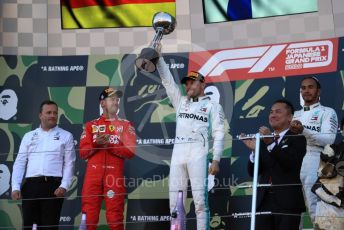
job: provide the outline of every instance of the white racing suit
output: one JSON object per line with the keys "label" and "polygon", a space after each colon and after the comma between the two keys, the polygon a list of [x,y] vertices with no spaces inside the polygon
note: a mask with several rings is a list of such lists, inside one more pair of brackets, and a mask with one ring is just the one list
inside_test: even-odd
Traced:
{"label": "white racing suit", "polygon": [[316,207],[318,199],[316,195],[312,193],[311,189],[317,179],[317,172],[320,161],[320,153],[326,144],[331,144],[335,141],[338,126],[338,122],[336,112],[331,108],[323,106],[318,102],[318,103],[312,105],[295,112],[293,120],[298,120],[302,123],[304,128],[303,133],[307,140],[307,151],[303,161],[300,174],[300,178],[303,186],[304,196],[312,222],[314,222],[316,213]]}
{"label": "white racing suit", "polygon": [[[342,143],[330,145],[326,145],[324,149],[321,154],[321,158],[320,165],[318,172],[318,179],[316,184],[312,188],[312,190],[320,199],[317,204],[316,210],[315,225],[316,225],[315,229],[324,230],[344,230],[344,179],[343,175],[344,157],[344,141],[340,142]],[[340,171],[336,170],[339,169]]]}
{"label": "white racing suit", "polygon": [[208,174],[208,162],[207,157],[209,150],[209,140],[212,136],[213,148],[213,160],[220,161],[224,146],[224,115],[223,110],[220,104],[212,102],[208,96],[199,97],[197,102],[182,95],[180,90],[162,57],[160,57],[157,68],[162,80],[164,86],[172,104],[176,111],[176,133],[175,142],[172,155],[169,179],[169,187],[170,207],[171,213],[177,203],[178,190],[182,190],[184,195],[184,205],[187,193],[188,179],[190,179],[197,220],[197,230],[209,229],[209,217],[207,180]]}

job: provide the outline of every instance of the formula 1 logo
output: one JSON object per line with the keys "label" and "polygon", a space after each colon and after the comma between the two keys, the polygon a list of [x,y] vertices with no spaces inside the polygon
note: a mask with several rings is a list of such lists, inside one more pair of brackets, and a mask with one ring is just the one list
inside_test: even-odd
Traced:
{"label": "formula 1 logo", "polygon": [[229,70],[235,69],[250,68],[249,73],[262,72],[282,51],[286,45],[278,45],[274,46],[269,46],[229,50],[220,51],[212,56],[201,68],[199,72],[205,76],[217,76],[221,75],[224,71]]}
{"label": "formula 1 logo", "polygon": [[190,57],[189,70],[195,70],[203,74],[208,82],[216,82],[256,78],[267,77],[274,77],[295,75],[335,71],[337,63],[337,58],[338,48],[338,39],[328,39],[330,40],[291,43],[235,49],[231,49],[216,51],[190,53]]}

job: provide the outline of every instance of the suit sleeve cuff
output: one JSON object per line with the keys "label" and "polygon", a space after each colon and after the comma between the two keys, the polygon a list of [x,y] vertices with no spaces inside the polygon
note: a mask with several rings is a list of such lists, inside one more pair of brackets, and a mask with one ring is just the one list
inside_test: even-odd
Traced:
{"label": "suit sleeve cuff", "polygon": [[59,187],[61,187],[67,190],[68,190],[69,186],[67,182],[63,182],[63,180],[61,184]]}
{"label": "suit sleeve cuff", "polygon": [[20,185],[13,185],[12,188],[12,192],[15,191],[20,191]]}
{"label": "suit sleeve cuff", "polygon": [[213,156],[213,160],[215,160],[219,162],[220,162],[221,158],[221,156],[215,155]]}

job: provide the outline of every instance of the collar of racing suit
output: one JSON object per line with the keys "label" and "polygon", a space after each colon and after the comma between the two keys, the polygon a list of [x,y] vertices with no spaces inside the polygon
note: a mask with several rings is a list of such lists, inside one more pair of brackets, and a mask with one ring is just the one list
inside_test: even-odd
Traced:
{"label": "collar of racing suit", "polygon": [[203,100],[210,99],[210,97],[206,95],[205,96],[201,96],[197,98],[191,98],[191,102],[197,102]]}
{"label": "collar of racing suit", "polygon": [[104,116],[106,115],[102,114],[100,117],[100,119],[104,120],[105,121],[113,121],[120,120],[119,117],[115,118],[108,118]]}
{"label": "collar of racing suit", "polygon": [[45,132],[52,132],[58,129],[58,125],[56,125],[56,126],[52,128],[47,131],[43,130],[41,126],[41,124],[39,127],[40,131]]}
{"label": "collar of racing suit", "polygon": [[303,110],[306,111],[312,110],[312,109],[317,107],[320,106],[320,102],[318,102],[309,106],[305,106],[304,105]]}

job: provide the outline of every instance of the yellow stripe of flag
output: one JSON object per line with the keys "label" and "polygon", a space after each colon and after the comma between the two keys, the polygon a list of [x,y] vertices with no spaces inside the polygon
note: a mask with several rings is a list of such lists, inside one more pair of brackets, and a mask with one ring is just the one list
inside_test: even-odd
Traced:
{"label": "yellow stripe of flag", "polygon": [[88,28],[118,27],[152,26],[152,18],[155,13],[163,11],[169,13],[175,17],[176,11],[174,2],[170,3],[128,4],[113,6],[104,7],[94,6],[71,9],[73,11],[71,13],[66,6],[62,6],[62,27],[65,29]]}

